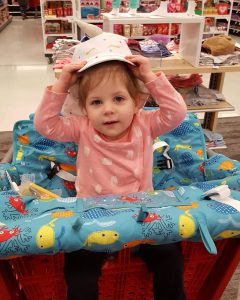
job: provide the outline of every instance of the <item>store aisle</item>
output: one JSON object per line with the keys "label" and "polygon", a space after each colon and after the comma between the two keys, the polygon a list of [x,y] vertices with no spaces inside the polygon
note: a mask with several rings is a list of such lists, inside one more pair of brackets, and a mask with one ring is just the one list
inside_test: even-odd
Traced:
{"label": "store aisle", "polygon": [[45,86],[54,82],[54,75],[52,70],[52,66],[48,64],[47,60],[44,56],[43,49],[41,25],[41,19],[29,19],[24,21],[19,17],[14,17],[12,22],[0,33],[0,101],[1,105],[0,110],[0,131],[8,131],[12,130],[13,125],[16,121],[27,118],[30,113],[34,112],[41,98]]}
{"label": "store aisle", "polygon": [[[24,21],[19,17],[14,17],[12,22],[0,33],[0,101],[1,105],[0,110],[0,131],[11,131],[14,123],[19,120],[28,118],[29,113],[34,112],[42,96],[45,86],[54,82],[54,74],[52,69],[52,65],[48,65],[48,61],[44,56],[42,38],[41,19],[29,19]],[[233,112],[228,112],[220,113],[220,116],[233,116],[240,115],[240,101],[239,97],[240,93],[239,77],[239,73],[227,73],[223,91],[226,98],[237,109]],[[209,75],[204,75],[206,83]]]}

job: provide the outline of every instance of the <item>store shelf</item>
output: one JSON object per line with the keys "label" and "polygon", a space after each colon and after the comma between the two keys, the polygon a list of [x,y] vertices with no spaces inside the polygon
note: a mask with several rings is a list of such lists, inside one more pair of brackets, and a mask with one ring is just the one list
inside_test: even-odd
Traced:
{"label": "store shelf", "polygon": [[80,19],[80,20],[86,22],[86,23],[95,24],[102,24],[103,22],[103,20],[101,19],[87,19],[83,18],[85,19],[81,18]]}
{"label": "store shelf", "polygon": [[9,14],[8,6],[7,3],[4,2],[4,4],[0,6],[0,31],[1,31],[12,21],[12,17]]}
{"label": "store shelf", "polygon": [[10,17],[4,22],[0,24],[0,31],[2,31],[12,20],[12,16],[8,16]]}
{"label": "store shelf", "polygon": [[230,28],[229,29],[231,30],[231,34],[239,36],[240,32],[240,2],[239,0],[237,1],[232,1],[234,2],[232,12]]}
{"label": "store shelf", "polygon": [[236,28],[230,27],[230,30],[235,31],[238,33],[240,32],[240,27],[238,28]]}
{"label": "store shelf", "polygon": [[68,21],[69,18],[68,17],[64,17],[50,16],[45,16],[42,18],[46,21],[52,21],[59,20]]}
{"label": "store shelf", "polygon": [[231,16],[232,15],[212,15],[208,14],[210,15],[203,15],[203,16],[208,18],[223,19],[230,20]]}
{"label": "store shelf", "polygon": [[73,35],[72,33],[58,33],[52,34],[54,33],[47,33],[49,34],[45,33],[45,37],[60,37],[58,36],[62,37],[60,36],[64,37],[62,36],[67,37],[71,37],[72,39]]}
{"label": "store shelf", "polygon": [[135,17],[125,13],[121,13],[117,16],[107,13],[103,13],[103,30],[106,32],[114,32],[114,25],[119,24],[181,24],[181,36],[179,48],[179,52],[182,58],[190,63],[194,66],[198,66],[201,48],[202,39],[204,22],[204,18],[200,16],[190,16],[185,13],[169,13],[165,16],[156,16],[149,13],[137,13]]}
{"label": "store shelf", "polygon": [[203,35],[212,35],[219,34],[223,34],[227,35],[228,33],[226,30],[222,31],[215,30],[213,31],[210,30],[210,31],[203,32]]}
{"label": "store shelf", "polygon": [[194,67],[188,62],[183,59],[182,59],[180,55],[174,55],[174,56],[164,58],[164,59],[160,60],[156,58],[152,58],[150,59],[151,65],[153,69],[156,73],[158,71],[162,71],[166,74],[178,74],[207,73],[215,73],[236,72],[240,72],[240,65],[235,65],[213,66],[198,66]]}
{"label": "store shelf", "polygon": [[[200,14],[205,18],[204,35],[208,34],[215,35],[223,34],[228,35],[230,26],[233,3],[233,0],[228,0],[224,1],[220,0],[210,0],[206,2],[207,1],[201,0],[197,0],[197,4],[196,11]],[[217,28],[219,25],[219,23],[224,23],[224,30],[220,31],[213,31],[209,33],[207,33],[207,29],[213,27]]]}
{"label": "store shelf", "polygon": [[218,102],[216,105],[215,103],[211,105],[192,106],[188,106],[188,111],[191,112],[199,113],[202,112],[213,112],[230,111],[234,111],[234,107],[229,103],[226,101],[218,101]]}
{"label": "store shelf", "polygon": [[[40,4],[42,19],[42,26],[43,42],[44,52],[45,56],[49,58],[54,52],[51,48],[56,40],[59,38],[65,38],[76,39],[76,25],[72,20],[76,13],[75,2],[74,0],[41,0]],[[61,32],[65,30],[67,32]],[[49,62],[53,62],[50,59]]]}

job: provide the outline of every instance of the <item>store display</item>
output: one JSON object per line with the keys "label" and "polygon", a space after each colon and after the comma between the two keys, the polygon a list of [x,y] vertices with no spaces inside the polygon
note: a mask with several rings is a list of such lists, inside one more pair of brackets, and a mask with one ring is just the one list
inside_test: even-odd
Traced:
{"label": "store display", "polygon": [[4,29],[12,20],[12,16],[9,15],[8,6],[6,1],[4,0],[0,0],[0,31]]}
{"label": "store display", "polygon": [[100,12],[100,0],[88,1],[90,0],[80,0],[81,10],[81,18],[85,18],[92,19],[90,18],[94,19],[94,17],[99,16]]}
{"label": "store display", "polygon": [[240,1],[238,0],[233,0],[233,5],[231,18],[230,31],[231,34],[238,35],[239,37],[240,33]]}
{"label": "store display", "polygon": [[199,15],[201,15],[205,17],[205,24],[204,28],[203,39],[205,39],[212,36],[220,34],[228,34],[230,26],[230,19],[232,11],[233,4],[233,0],[227,0],[223,2],[219,0],[209,0],[205,1],[201,0],[197,0],[196,3],[195,13]]}
{"label": "store display", "polygon": [[156,17],[150,13],[139,13],[135,16],[129,17],[129,14],[125,13],[121,13],[115,17],[109,13],[103,13],[103,30],[106,32],[115,32],[116,24],[119,31],[120,25],[143,25],[143,36],[139,36],[135,37],[131,36],[132,38],[143,39],[148,35],[159,34],[165,34],[171,38],[179,35],[179,29],[181,26],[181,40],[179,52],[183,58],[194,66],[198,66],[202,40],[204,18],[196,15],[192,16],[187,13],[169,13],[165,16],[160,17]]}
{"label": "store display", "polygon": [[61,39],[76,39],[76,25],[72,22],[71,18],[75,15],[75,1],[53,1],[41,0],[42,27],[43,37],[44,52],[45,56],[49,58],[49,62],[52,62],[52,55],[54,52],[53,48],[56,40]]}

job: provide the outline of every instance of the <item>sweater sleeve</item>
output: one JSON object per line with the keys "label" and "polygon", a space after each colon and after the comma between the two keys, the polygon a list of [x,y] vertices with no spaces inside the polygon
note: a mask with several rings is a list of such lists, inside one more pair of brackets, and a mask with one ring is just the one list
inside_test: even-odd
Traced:
{"label": "sweater sleeve", "polygon": [[42,101],[37,109],[35,113],[34,120],[34,125],[37,131],[41,134],[46,137],[57,141],[70,142],[75,142],[79,139],[80,129],[79,131],[81,118],[80,116],[62,116],[60,115],[63,104],[68,94],[62,93],[58,93],[52,92],[50,87],[47,87],[44,93]]}
{"label": "sweater sleeve", "polygon": [[158,136],[166,133],[172,130],[178,126],[182,122],[186,115],[187,109],[186,105],[182,97],[175,89],[171,84],[162,72],[161,75],[154,80],[146,84],[146,86],[152,96],[159,106],[161,108],[154,111],[151,111],[144,115],[150,120],[145,120],[150,123],[150,127],[152,138],[154,138]]}

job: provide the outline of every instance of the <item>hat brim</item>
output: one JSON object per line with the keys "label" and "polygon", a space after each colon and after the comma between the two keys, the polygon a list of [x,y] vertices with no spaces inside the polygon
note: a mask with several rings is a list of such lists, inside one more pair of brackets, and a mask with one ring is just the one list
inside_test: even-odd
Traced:
{"label": "hat brim", "polygon": [[131,65],[135,66],[135,64],[129,61],[123,57],[115,55],[110,56],[111,55],[107,54],[109,55],[99,56],[98,57],[88,61],[86,65],[77,72],[82,72],[87,69],[88,69],[93,66],[104,62],[111,61],[120,61],[125,62]]}

